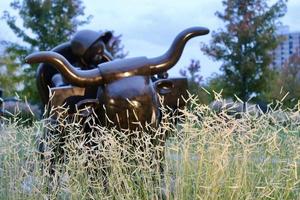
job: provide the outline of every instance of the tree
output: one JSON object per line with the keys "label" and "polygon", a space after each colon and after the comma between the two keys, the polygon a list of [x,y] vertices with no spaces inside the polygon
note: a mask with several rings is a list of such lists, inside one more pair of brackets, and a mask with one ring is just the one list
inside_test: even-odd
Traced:
{"label": "tree", "polygon": [[209,91],[213,91],[217,93],[222,95],[223,96],[230,96],[230,92],[225,89],[227,88],[224,88],[225,82],[225,78],[223,74],[214,73],[208,78],[207,83],[207,88]]}
{"label": "tree", "polygon": [[200,68],[201,70],[200,62],[201,61],[197,60],[192,59],[190,65],[185,69],[181,69],[180,72],[181,75],[188,78],[189,80],[198,85],[203,81],[203,77],[200,74]]}
{"label": "tree", "polygon": [[286,11],[286,0],[280,0],[271,6],[268,5],[266,0],[222,0],[225,7],[224,13],[218,12],[216,14],[225,24],[225,28],[212,33],[212,40],[209,45],[203,45],[202,50],[214,59],[218,61],[223,61],[221,69],[224,73],[223,79],[224,81],[224,88],[227,92],[228,96],[236,95],[245,102],[252,96],[259,96],[266,88],[269,79],[272,72],[269,66],[272,60],[270,53],[271,50],[275,49],[281,40],[275,33],[278,23],[278,19],[284,15]]}
{"label": "tree", "polygon": [[20,70],[15,70],[18,69],[18,64],[17,64],[14,62],[15,58],[5,54],[5,55],[0,56],[0,88],[3,89],[4,94],[2,95],[5,96],[12,96],[16,95],[13,93],[16,91],[12,90],[12,88],[16,88],[21,87],[17,84],[21,81],[21,74]]}
{"label": "tree", "polygon": [[272,86],[267,94],[267,98],[270,100],[279,100],[277,101],[283,100],[283,102],[282,102],[285,106],[292,107],[296,105],[299,102],[300,98],[300,53],[298,50],[297,52],[293,54],[279,71],[277,75],[274,79],[271,85]]}
{"label": "tree", "polygon": [[124,52],[124,45],[121,44],[121,39],[122,35],[118,35],[116,36],[114,35],[114,31],[112,31],[112,33],[113,35],[111,40],[110,41],[108,46],[106,47],[111,54],[114,59],[119,59],[123,58],[127,56],[128,52]]}
{"label": "tree", "polygon": [[[2,58],[7,61],[9,56],[11,64],[9,68],[10,71],[20,71],[22,78],[17,80],[22,80],[21,84],[25,88],[18,92],[20,95],[30,97],[31,100],[36,101],[38,98],[36,90],[34,74],[35,74],[37,65],[25,65],[23,62],[25,56],[35,51],[49,50],[59,44],[68,40],[76,31],[78,26],[89,23],[91,16],[89,16],[82,20],[78,18],[84,15],[84,8],[81,0],[22,0],[24,1],[15,0],[10,4],[11,8],[18,11],[19,17],[13,16],[7,11],[5,11],[2,17],[6,22],[15,35],[23,41],[23,43],[4,42],[6,58]],[[17,19],[22,19],[22,27],[17,23]],[[10,90],[17,90],[16,88]]]}
{"label": "tree", "polygon": [[201,103],[208,103],[209,99],[208,94],[202,89],[201,84],[203,84],[203,75],[202,77],[200,73],[201,67],[200,62],[201,61],[192,59],[190,65],[184,69],[181,69],[179,72],[180,74],[188,79],[188,89],[191,94],[193,94],[197,95],[200,102]]}

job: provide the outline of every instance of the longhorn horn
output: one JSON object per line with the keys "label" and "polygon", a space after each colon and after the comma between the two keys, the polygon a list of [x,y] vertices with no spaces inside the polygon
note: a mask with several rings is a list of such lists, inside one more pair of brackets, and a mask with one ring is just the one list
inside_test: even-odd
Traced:
{"label": "longhorn horn", "polygon": [[109,62],[103,63],[98,66],[104,81],[107,82],[117,79],[135,75],[153,75],[161,73],[166,71],[175,65],[179,59],[183,51],[184,47],[188,40],[194,37],[209,34],[209,29],[202,27],[194,27],[186,29],[177,35],[168,51],[164,55],[154,58],[149,59],[145,57],[128,58],[126,59],[116,60]]}
{"label": "longhorn horn", "polygon": [[61,55],[55,52],[49,51],[43,51],[31,54],[25,58],[25,62],[29,64],[38,63],[48,63],[53,65],[64,77],[69,83],[75,85],[84,87],[87,86],[98,85],[103,83],[102,77],[98,68],[89,70],[79,70],[77,69],[73,66]]}
{"label": "longhorn horn", "polygon": [[186,29],[178,34],[176,38],[174,40],[171,46],[167,52],[163,55],[158,57],[149,59],[150,63],[150,68],[151,74],[158,74],[166,71],[175,65],[179,59],[188,40],[194,37],[208,34],[210,30],[204,27],[192,27],[187,29]]}
{"label": "longhorn horn", "polygon": [[177,35],[168,51],[164,55],[154,58],[149,59],[145,57],[141,57],[117,60],[112,61],[100,64],[97,69],[85,70],[79,70],[74,67],[61,55],[57,53],[51,51],[47,51],[35,53],[30,55],[25,58],[26,62],[30,64],[35,63],[49,63],[53,65],[64,77],[68,82],[74,85],[81,86],[87,86],[98,85],[103,83],[107,83],[117,79],[135,75],[152,75],[161,73],[166,71],[175,65],[179,59],[183,51],[184,47],[188,40],[194,37],[209,34],[209,29],[202,27],[194,27],[186,29]]}

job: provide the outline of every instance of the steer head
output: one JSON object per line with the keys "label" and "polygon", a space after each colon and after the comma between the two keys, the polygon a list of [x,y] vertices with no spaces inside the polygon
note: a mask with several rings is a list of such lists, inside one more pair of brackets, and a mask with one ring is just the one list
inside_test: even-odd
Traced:
{"label": "steer head", "polygon": [[159,122],[160,116],[157,92],[163,94],[165,91],[163,85],[172,85],[167,83],[157,83],[153,85],[150,76],[163,73],[175,65],[179,59],[186,43],[190,39],[194,37],[208,34],[209,29],[201,27],[194,27],[185,30],[178,34],[168,51],[161,56],[153,58],[140,57],[116,60],[104,63],[98,65],[98,68],[89,70],[78,70],[73,66],[61,55],[57,53],[49,51],[34,53],[26,57],[26,62],[30,64],[35,63],[48,63],[53,65],[64,77],[67,81],[73,85],[82,87],[95,86],[103,87],[102,94],[99,94],[99,103],[103,109],[98,112],[100,118],[104,118],[104,115],[108,116],[113,122],[121,128],[127,128],[134,129],[139,126],[143,127],[147,124],[152,124],[156,126]]}

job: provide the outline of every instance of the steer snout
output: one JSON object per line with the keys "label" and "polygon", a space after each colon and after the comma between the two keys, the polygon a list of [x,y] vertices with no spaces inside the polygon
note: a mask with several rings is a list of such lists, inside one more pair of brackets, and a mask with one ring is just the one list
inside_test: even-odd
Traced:
{"label": "steer snout", "polygon": [[157,126],[160,113],[159,110],[159,103],[158,98],[154,90],[151,82],[149,77],[145,76],[134,76],[132,77],[124,78],[113,82],[107,85],[103,93],[103,103],[106,113],[106,117],[118,127],[124,129],[135,129],[140,127],[144,127],[148,124],[151,124],[151,126]]}

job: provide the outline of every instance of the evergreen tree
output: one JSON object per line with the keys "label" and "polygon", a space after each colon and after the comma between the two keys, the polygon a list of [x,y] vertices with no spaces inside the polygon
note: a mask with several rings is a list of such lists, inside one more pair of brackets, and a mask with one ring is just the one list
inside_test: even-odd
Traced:
{"label": "evergreen tree", "polygon": [[270,53],[279,43],[280,39],[275,33],[277,25],[279,24],[278,19],[284,15],[286,11],[286,0],[280,0],[271,6],[267,5],[267,0],[223,0],[223,4],[225,8],[223,13],[217,11],[216,15],[225,22],[225,28],[212,33],[212,40],[209,45],[203,45],[202,50],[214,59],[218,61],[224,61],[220,69],[225,73],[222,77],[224,84],[223,86],[227,96],[231,96],[236,95],[245,102],[253,95],[259,96],[262,92],[266,90],[269,78],[272,73],[269,66],[272,60]]}

